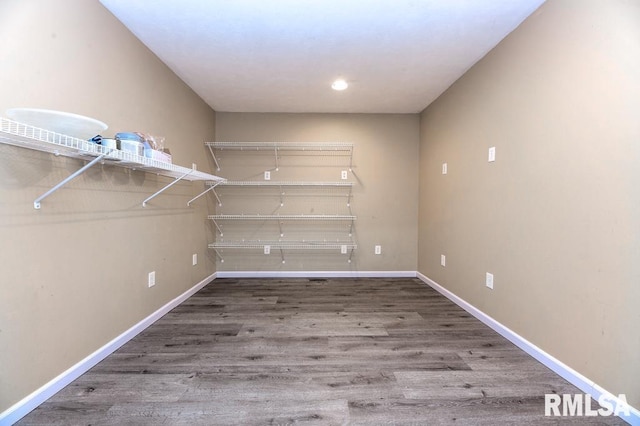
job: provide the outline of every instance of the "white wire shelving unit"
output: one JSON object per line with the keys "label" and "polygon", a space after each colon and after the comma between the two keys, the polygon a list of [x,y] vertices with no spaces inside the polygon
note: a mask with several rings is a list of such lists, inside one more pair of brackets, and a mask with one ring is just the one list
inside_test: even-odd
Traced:
{"label": "white wire shelving unit", "polygon": [[[207,216],[214,222],[220,238],[216,242],[209,244],[209,248],[214,250],[220,262],[224,262],[223,252],[227,250],[251,250],[268,255],[279,251],[283,263],[285,263],[285,253],[292,251],[336,251],[347,258],[349,264],[358,245],[353,240],[353,229],[356,216],[351,214],[351,205],[353,182],[346,181],[347,175],[346,171],[342,171],[342,181],[284,181],[270,180],[271,175],[270,170],[265,172],[265,180],[230,180],[223,182],[206,182],[217,199],[218,205],[222,206],[221,196],[225,197],[230,194],[241,198],[256,196],[257,191],[261,195],[273,196],[276,190],[282,207],[287,197],[305,197],[310,199],[316,206],[326,201],[315,200],[315,197],[345,197],[349,214],[216,214]],[[261,155],[260,164],[273,161],[276,172],[281,167],[302,167],[308,170],[316,166],[344,167],[348,163],[348,170],[353,172],[353,143],[347,142],[205,142],[211,154],[218,170],[222,169],[220,161],[224,152],[234,152],[236,158],[230,161],[230,166],[237,163],[243,155]],[[233,226],[227,226],[227,231],[233,237],[223,240],[223,224],[228,225],[232,221],[244,222],[277,223],[280,231],[280,239],[250,239],[238,238],[234,235],[236,230]],[[303,239],[292,237],[290,241],[284,240],[283,226],[287,222],[313,222],[312,228],[307,229],[302,224],[302,231],[307,238]],[[342,222],[346,224],[344,231],[338,231],[340,236],[335,239],[318,235],[335,226],[328,224]],[[296,225],[293,229],[293,235],[300,235],[300,226]],[[257,188],[256,191],[237,191],[241,188]],[[301,159],[291,164],[290,159]],[[256,209],[260,205],[256,201]],[[285,162],[285,156],[290,160]]]}
{"label": "white wire shelving unit", "polygon": [[173,164],[160,161],[119,150],[107,148],[103,146],[70,136],[24,124],[0,117],[0,143],[49,153],[59,156],[71,157],[88,161],[85,165],[50,189],[34,201],[34,208],[40,209],[42,201],[73,179],[83,173],[96,164],[107,164],[134,170],[139,170],[167,177],[175,178],[174,180],[142,202],[143,207],[148,202],[181,180],[209,182],[209,188],[186,204],[189,205],[198,198],[214,188],[218,184],[225,181],[221,177]]}
{"label": "white wire shelving unit", "polygon": [[217,170],[220,171],[220,164],[216,155],[215,151],[236,151],[273,152],[275,161],[275,169],[279,171],[279,161],[280,153],[286,151],[299,151],[307,153],[314,153],[326,155],[339,155],[348,156],[349,160],[349,170],[352,171],[353,151],[353,143],[345,142],[205,142],[214,160]]}
{"label": "white wire shelving unit", "polygon": [[338,240],[334,241],[320,240],[297,241],[263,240],[243,240],[241,241],[219,241],[209,244],[209,248],[214,250],[222,262],[225,262],[222,253],[224,249],[247,249],[260,250],[266,255],[270,255],[272,251],[279,251],[282,263],[285,263],[285,250],[337,250],[344,255],[348,255],[347,261],[351,263],[353,251],[357,249],[357,244],[351,240],[345,241]]}
{"label": "white wire shelving unit", "polygon": [[272,215],[254,214],[247,215],[241,214],[220,214],[216,215],[209,215],[208,219],[212,220],[221,236],[223,236],[223,230],[220,222],[225,221],[277,221],[280,229],[280,236],[284,237],[283,228],[284,222],[292,221],[329,222],[349,222],[349,237],[352,237],[354,223],[357,217],[354,215],[338,215],[320,214],[316,215],[304,214],[276,214]]}
{"label": "white wire shelving unit", "polygon": [[215,188],[230,187],[243,188],[241,187],[251,188],[259,187],[274,188],[279,190],[280,200],[281,207],[284,204],[284,199],[286,196],[286,190],[292,188],[313,188],[320,189],[343,188],[347,191],[344,195],[347,199],[347,206],[349,207],[351,202],[353,182],[321,181],[314,182],[308,181],[272,181],[266,180],[264,181],[226,181],[222,182],[210,181],[205,183],[215,195],[218,205],[222,207],[222,201],[219,194]]}

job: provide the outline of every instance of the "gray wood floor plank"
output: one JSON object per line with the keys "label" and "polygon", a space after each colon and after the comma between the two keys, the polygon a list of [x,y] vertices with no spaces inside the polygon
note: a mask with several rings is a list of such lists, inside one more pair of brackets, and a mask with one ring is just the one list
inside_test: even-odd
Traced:
{"label": "gray wood floor plank", "polygon": [[17,425],[424,425],[559,424],[625,424],[618,418],[548,418],[544,416],[544,393],[577,393],[581,392],[425,284],[410,278],[358,279],[216,279],[21,420]]}

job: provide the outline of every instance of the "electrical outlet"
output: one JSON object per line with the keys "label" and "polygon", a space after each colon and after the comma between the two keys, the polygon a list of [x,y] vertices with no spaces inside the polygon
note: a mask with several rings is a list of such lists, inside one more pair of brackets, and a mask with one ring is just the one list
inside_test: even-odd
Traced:
{"label": "electrical outlet", "polygon": [[381,247],[380,245],[376,245],[374,248],[374,252],[376,255],[380,255],[381,253]]}
{"label": "electrical outlet", "polygon": [[348,171],[344,170],[342,171],[341,172],[341,179],[343,180],[347,180],[348,178]]}
{"label": "electrical outlet", "polygon": [[192,168],[195,172],[197,169],[197,165],[196,163],[192,163]]}
{"label": "electrical outlet", "polygon": [[192,257],[192,266],[196,266],[198,262],[197,254],[193,254]]}
{"label": "electrical outlet", "polygon": [[270,245],[265,245],[264,248],[264,254],[266,255],[270,254]]}
{"label": "electrical outlet", "polygon": [[496,148],[494,147],[490,147],[488,151],[488,162],[494,162],[496,159]]}
{"label": "electrical outlet", "polygon": [[446,257],[443,253],[443,255],[441,255],[441,262],[440,260],[441,266],[445,267],[446,265]]}
{"label": "electrical outlet", "polygon": [[491,289],[495,288],[494,287],[494,277],[492,273],[487,272],[486,275],[486,286]]}
{"label": "electrical outlet", "polygon": [[447,163],[443,163],[442,166],[442,173],[443,175],[447,174],[448,168],[448,167]]}
{"label": "electrical outlet", "polygon": [[148,274],[148,286],[149,288],[154,286],[156,282],[155,277],[155,271],[153,271]]}
{"label": "electrical outlet", "polygon": [[347,245],[341,245],[341,254],[347,254]]}
{"label": "electrical outlet", "polygon": [[265,171],[264,174],[264,180],[270,180],[271,178],[271,176],[270,171]]}

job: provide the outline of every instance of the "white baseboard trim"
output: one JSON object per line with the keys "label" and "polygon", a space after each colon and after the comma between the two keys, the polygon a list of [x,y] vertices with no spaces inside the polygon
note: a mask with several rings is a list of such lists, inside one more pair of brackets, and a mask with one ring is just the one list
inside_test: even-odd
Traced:
{"label": "white baseboard trim", "polygon": [[[482,322],[507,339],[531,356],[582,391],[589,394],[597,401],[601,395],[606,396],[609,401],[618,401],[617,397],[604,389],[592,381],[571,368],[521,336],[456,295],[418,271],[416,277],[443,295]],[[619,416],[625,421],[634,426],[640,426],[640,411],[633,407],[629,406],[630,416]]]}
{"label": "white baseboard trim", "polygon": [[416,271],[217,271],[217,278],[416,278]]}
{"label": "white baseboard trim", "polygon": [[85,358],[9,408],[0,414],[0,425],[11,425],[19,420],[63,388],[86,372],[167,313],[190,297],[217,277],[217,272],[207,277],[185,292],[172,300],[150,315]]}

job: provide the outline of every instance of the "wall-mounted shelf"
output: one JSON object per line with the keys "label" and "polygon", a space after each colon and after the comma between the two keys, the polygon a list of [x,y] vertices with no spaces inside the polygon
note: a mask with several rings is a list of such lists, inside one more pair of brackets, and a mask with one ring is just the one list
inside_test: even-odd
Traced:
{"label": "wall-mounted shelf", "polygon": [[[224,181],[224,179],[217,176],[173,164],[160,161],[123,151],[110,149],[84,140],[23,124],[0,117],[0,143],[51,153],[55,155],[87,160],[87,164],[53,187],[34,201],[34,207],[39,210],[41,201],[95,164],[102,163],[134,170],[140,170],[176,179],[143,201],[143,205],[181,180],[196,181],[212,181],[214,185],[205,192],[215,187],[215,183]],[[189,204],[201,195],[187,202]]]}
{"label": "wall-mounted shelf", "polygon": [[218,215],[209,215],[207,219],[211,219],[214,223],[221,236],[223,236],[223,232],[222,227],[219,222],[227,220],[234,221],[277,221],[280,227],[280,237],[284,236],[282,229],[282,226],[285,221],[321,221],[332,222],[339,221],[350,222],[349,227],[349,235],[351,238],[353,231],[353,226],[356,216],[352,215],[333,215],[323,214],[319,215],[299,214],[281,214],[269,215],[253,214],[249,215],[227,214],[220,214]]}
{"label": "wall-mounted shelf", "polygon": [[353,182],[329,182],[289,181],[228,181],[220,182],[210,181],[205,184],[212,187],[211,189],[215,196],[219,206],[222,206],[220,195],[213,187],[244,187],[248,188],[255,187],[265,187],[279,189],[280,201],[281,206],[284,204],[285,188],[311,188],[320,189],[343,188],[349,191],[344,195],[347,199],[347,206],[350,206]]}
{"label": "wall-mounted shelf", "polygon": [[338,250],[344,255],[349,254],[348,262],[350,263],[354,251],[358,246],[352,241],[281,241],[256,240],[254,241],[219,241],[209,244],[209,248],[214,249],[221,262],[225,262],[220,252],[224,249],[255,249],[260,250],[266,255],[270,255],[272,250],[277,250],[281,253],[282,263],[285,263],[284,250]]}
{"label": "wall-mounted shelf", "polygon": [[[284,264],[286,251],[334,250],[351,260],[356,246],[353,236],[356,217],[351,211],[351,203],[353,183],[347,180],[349,176],[345,166],[352,172],[353,144],[345,142],[206,142],[208,148],[219,171],[222,159],[232,174],[250,176],[252,180],[230,180],[223,182],[207,182],[216,198],[219,206],[223,205],[220,197],[225,198],[225,210],[207,217],[215,223],[217,241],[208,246],[215,251],[218,258],[223,262],[222,251],[227,250],[258,250],[267,255],[278,250]],[[275,170],[283,169],[283,180],[271,180],[273,169],[266,170],[275,160]],[[332,173],[340,171],[341,180],[333,181]],[[303,253],[305,258],[318,257],[309,253]],[[287,241],[283,241],[285,225],[287,229]],[[279,198],[281,207],[271,205]],[[243,262],[249,259],[243,254],[239,257]],[[262,173],[265,180],[255,180]],[[289,205],[282,210],[286,198]],[[278,230],[280,238],[273,238]],[[346,208],[341,200],[346,197]],[[320,180],[310,181],[316,175]],[[236,214],[244,212],[251,214]]]}
{"label": "wall-mounted shelf", "polygon": [[315,153],[323,155],[337,155],[348,156],[349,160],[349,170],[352,170],[353,144],[346,142],[206,142],[205,144],[209,149],[216,165],[217,170],[220,171],[220,165],[217,157],[215,151],[233,150],[238,151],[248,151],[273,153],[275,160],[275,169],[279,170],[279,156],[281,152],[288,151],[298,151],[306,153]]}

